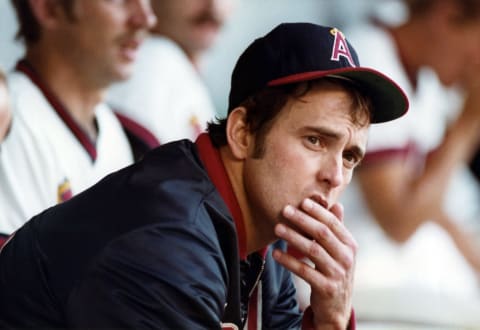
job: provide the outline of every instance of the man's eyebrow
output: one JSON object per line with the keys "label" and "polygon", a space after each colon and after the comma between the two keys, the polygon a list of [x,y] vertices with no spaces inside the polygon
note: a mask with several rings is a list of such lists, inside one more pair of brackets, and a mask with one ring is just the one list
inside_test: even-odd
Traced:
{"label": "man's eyebrow", "polygon": [[339,140],[342,136],[342,134],[331,129],[331,128],[324,126],[307,126],[306,125],[305,130],[314,132],[319,135],[325,136],[330,138]]}

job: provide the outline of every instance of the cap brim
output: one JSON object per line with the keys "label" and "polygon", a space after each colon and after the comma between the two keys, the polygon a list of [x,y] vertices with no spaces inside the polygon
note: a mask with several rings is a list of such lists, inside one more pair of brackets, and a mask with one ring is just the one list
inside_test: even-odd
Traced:
{"label": "cap brim", "polygon": [[399,86],[392,80],[380,72],[370,68],[360,67],[351,67],[325,71],[315,71],[297,74],[284,77],[270,81],[267,86],[276,86],[310,80],[333,75],[345,77],[350,79],[355,82],[359,83],[362,88],[369,93],[373,104],[373,110],[371,119],[371,123],[380,123],[390,121],[398,118],[404,115],[408,110],[409,104],[407,96]]}

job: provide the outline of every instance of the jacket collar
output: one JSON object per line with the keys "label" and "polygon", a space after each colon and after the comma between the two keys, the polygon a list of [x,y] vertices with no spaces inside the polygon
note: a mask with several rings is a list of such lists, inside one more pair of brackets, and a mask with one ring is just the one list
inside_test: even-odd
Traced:
{"label": "jacket collar", "polygon": [[[247,237],[245,229],[245,224],[240,206],[233,190],[232,184],[229,178],[218,149],[214,147],[207,133],[200,134],[195,143],[197,145],[201,159],[210,178],[225,202],[233,217],[237,231],[240,259],[245,261],[247,258]],[[268,249],[268,245],[259,251],[257,251],[263,259],[265,258]]]}
{"label": "jacket collar", "polygon": [[239,253],[241,260],[245,260],[247,258],[246,249],[246,235],[243,216],[232,186],[221,158],[219,150],[214,147],[207,133],[201,133],[195,142],[198,148],[200,157],[210,178],[225,202],[233,218],[235,224],[238,237],[239,247]]}

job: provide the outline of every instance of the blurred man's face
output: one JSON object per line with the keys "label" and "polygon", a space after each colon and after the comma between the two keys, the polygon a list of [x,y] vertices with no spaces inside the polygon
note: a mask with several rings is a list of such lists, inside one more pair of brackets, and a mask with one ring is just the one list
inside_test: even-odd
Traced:
{"label": "blurred man's face", "polygon": [[430,22],[431,39],[427,45],[429,52],[429,63],[425,63],[434,69],[442,83],[448,86],[461,82],[466,79],[474,72],[475,75],[480,66],[480,19],[474,19],[466,20],[462,14],[455,1],[443,3],[444,4],[427,16]]}
{"label": "blurred man's face", "polygon": [[173,40],[182,47],[189,57],[197,57],[199,53],[203,52],[211,47],[217,36],[219,31],[234,8],[236,0],[152,0],[152,7],[158,19],[157,23],[153,31],[157,34],[163,35]]}
{"label": "blurred man's face", "polygon": [[138,49],[148,31],[155,24],[155,18],[150,6],[150,0],[76,0],[71,11],[73,18],[66,15],[64,19],[59,21],[58,27],[55,31],[55,36],[60,46],[64,48],[63,56],[78,70],[80,75],[85,75],[89,81],[104,87],[115,81],[126,79],[131,74],[132,66],[136,58]]}

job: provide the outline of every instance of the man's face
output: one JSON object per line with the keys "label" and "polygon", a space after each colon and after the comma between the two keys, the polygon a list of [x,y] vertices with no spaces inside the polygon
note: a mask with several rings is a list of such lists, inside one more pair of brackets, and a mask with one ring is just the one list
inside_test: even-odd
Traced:
{"label": "man's face", "polygon": [[287,204],[298,205],[307,196],[329,209],[338,199],[340,194],[351,180],[354,168],[363,157],[367,141],[368,126],[359,127],[352,123],[350,112],[352,100],[349,94],[340,87],[328,85],[313,89],[300,100],[291,99],[279,114],[265,138],[264,155],[260,158],[247,157],[244,166],[244,181],[246,197],[254,223],[261,220],[265,230],[279,221],[282,208]]}
{"label": "man's face", "polygon": [[190,57],[207,50],[212,45],[216,38],[220,29],[234,8],[236,0],[152,0],[152,6],[158,18],[157,24],[153,30],[158,33],[172,39],[180,45]]}
{"label": "man's face", "polygon": [[446,3],[453,7],[451,15],[432,15],[431,19],[433,22],[430,26],[430,42],[426,45],[430,50],[429,65],[434,69],[442,83],[448,86],[461,82],[466,79],[480,67],[480,19],[474,19],[467,20],[460,14],[458,6],[455,1]]}
{"label": "man's face", "polygon": [[58,43],[64,48],[64,54],[80,73],[95,83],[101,86],[107,86],[112,82],[125,79],[129,77],[139,47],[145,37],[148,30],[156,21],[150,6],[150,0],[76,0],[73,6],[72,13],[73,19],[66,15],[63,20],[60,20],[57,32]]}
{"label": "man's face", "polygon": [[438,74],[441,81],[448,86],[458,82],[469,76],[471,69],[479,67],[480,51],[480,21],[478,22],[451,29],[449,34],[443,35],[442,45],[439,51],[439,56],[435,57],[434,64],[434,69]]}

